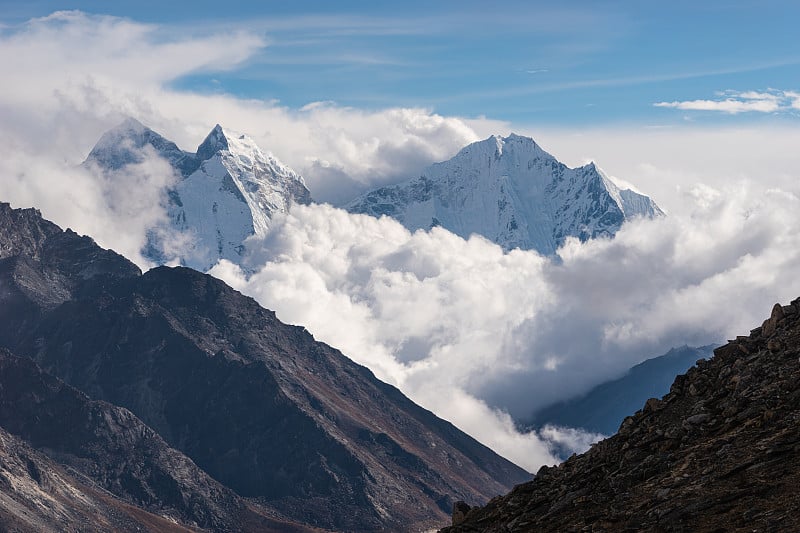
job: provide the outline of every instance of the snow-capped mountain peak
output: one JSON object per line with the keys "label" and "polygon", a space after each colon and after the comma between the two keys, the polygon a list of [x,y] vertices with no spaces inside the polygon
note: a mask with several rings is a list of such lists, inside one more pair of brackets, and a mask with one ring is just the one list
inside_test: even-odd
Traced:
{"label": "snow-capped mountain peak", "polygon": [[226,150],[229,148],[228,135],[218,123],[210,132],[204,140],[199,146],[196,153],[198,158],[202,161],[211,157],[216,153],[222,150]]}
{"label": "snow-capped mountain peak", "polygon": [[237,199],[245,203],[249,209],[252,228],[248,230],[251,234],[262,235],[268,230],[272,216],[277,212],[286,213],[292,203],[310,203],[310,195],[302,177],[279,161],[271,154],[263,152],[249,136],[225,129],[217,124],[198,148],[197,154],[202,163],[196,173],[188,177],[189,186],[204,188],[199,183],[222,179],[222,189],[237,193]]}
{"label": "snow-capped mountain peak", "polygon": [[133,118],[127,118],[119,125],[104,133],[87,157],[87,162],[91,162],[106,170],[116,170],[133,163],[139,163],[144,160],[146,147],[151,147],[157,155],[165,159],[182,172],[196,165],[190,163],[187,168],[188,160],[193,159],[193,154],[180,150],[176,144],[160,135]]}
{"label": "snow-capped mountain peak", "polygon": [[132,118],[105,134],[86,160],[105,171],[112,171],[143,160],[144,151],[151,147],[160,156],[169,161],[182,178],[175,187],[166,192],[164,202],[168,211],[169,225],[151,229],[144,254],[158,264],[178,259],[183,264],[205,271],[223,258],[240,264],[245,252],[244,242],[249,236],[266,233],[276,213],[286,213],[294,203],[308,204],[312,200],[302,177],[268,153],[263,152],[250,137],[225,129],[217,123],[194,153],[182,151],[173,143]]}
{"label": "snow-capped mountain peak", "polygon": [[392,216],[411,230],[441,226],[465,238],[476,232],[508,249],[533,249],[545,254],[553,254],[569,235],[585,240],[601,236],[613,236],[627,218],[639,216],[654,217],[663,214],[652,200],[633,191],[620,189],[592,163],[576,168],[569,168],[544,150],[531,138],[513,134],[507,137],[495,136],[470,144],[449,160],[431,165],[418,177],[397,185],[380,188],[360,196],[345,206],[350,212]]}

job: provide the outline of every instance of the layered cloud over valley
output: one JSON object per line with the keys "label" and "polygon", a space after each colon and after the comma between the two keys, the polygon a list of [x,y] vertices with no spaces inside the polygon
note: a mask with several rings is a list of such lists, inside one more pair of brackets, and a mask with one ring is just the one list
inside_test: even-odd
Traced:
{"label": "layered cloud over valley", "polygon": [[793,192],[735,184],[722,191],[699,185],[686,192],[687,211],[661,219],[627,223],[615,238],[587,242],[569,241],[554,260],[518,250],[507,253],[478,235],[466,241],[439,228],[412,234],[392,219],[351,215],[328,206],[295,207],[263,241],[249,240],[256,273],[248,277],[232,263],[220,263],[211,272],[276,311],[282,320],[306,326],[317,338],[335,346],[436,413],[447,418],[509,458],[529,468],[551,461],[557,433],[519,434],[508,415],[521,418],[551,402],[573,396],[647,358],[681,344],[704,345],[742,333],[767,315],[772,304],[800,292],[794,266],[800,258],[800,202]]}

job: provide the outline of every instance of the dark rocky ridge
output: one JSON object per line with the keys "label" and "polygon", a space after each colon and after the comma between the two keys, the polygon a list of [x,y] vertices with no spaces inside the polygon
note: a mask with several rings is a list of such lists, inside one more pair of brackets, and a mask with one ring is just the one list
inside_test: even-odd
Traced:
{"label": "dark rocky ridge", "polygon": [[11,533],[23,533],[101,532],[115,531],[122,532],[167,532],[184,533],[192,530],[117,499],[87,479],[62,467],[45,454],[34,449],[21,439],[0,428],[0,531]]}
{"label": "dark rocky ridge", "polygon": [[12,209],[8,203],[0,203],[0,281],[0,325],[0,344],[11,344],[20,331],[30,328],[46,312],[66,301],[88,284],[102,284],[115,279],[142,275],[141,271],[132,263],[112,251],[99,248],[90,238],[80,236],[70,230],[63,231],[56,225],[42,218],[40,211],[33,209]]}
{"label": "dark rocky ridge", "polygon": [[786,306],[777,305],[763,325],[715,350],[713,359],[702,361],[675,380],[669,393],[661,399],[649,399],[639,412],[625,419],[616,435],[593,446],[589,451],[552,468],[542,467],[533,481],[518,486],[508,495],[494,499],[483,508],[467,509],[462,503],[454,514],[454,525],[443,532],[506,531],[800,531],[800,490],[800,343],[800,298]]}
{"label": "dark rocky ridge", "polygon": [[[302,328],[283,325],[272,313],[212,277],[184,268],[157,268],[145,274],[116,254],[100,250],[90,239],[73,251],[77,237],[43,221],[34,210],[20,211],[0,203],[2,230],[10,243],[31,241],[29,246],[7,246],[0,257],[0,264],[25,266],[0,269],[0,305],[15,322],[0,322],[0,342],[18,353],[33,356],[44,369],[94,398],[130,409],[170,445],[190,457],[201,469],[242,496],[251,497],[295,520],[337,530],[420,530],[445,523],[453,499],[483,501],[528,478],[528,474],[408,399],[335,350],[315,340]],[[103,259],[121,262],[116,268],[102,269]],[[57,289],[57,298],[41,298]],[[36,252],[51,247],[51,255]],[[59,255],[66,261],[45,260]]]}
{"label": "dark rocky ridge", "polygon": [[[91,400],[86,395],[44,372],[30,359],[18,357],[0,348],[0,429],[9,432],[6,453],[21,450],[30,480],[12,471],[7,474],[17,480],[1,490],[15,503],[9,507],[8,517],[0,519],[0,525],[8,527],[15,522],[13,509],[29,508],[33,514],[21,513],[22,523],[15,526],[19,531],[64,530],[58,528],[75,520],[80,524],[88,521],[83,515],[97,505],[101,515],[108,506],[109,517],[96,525],[97,530],[185,530],[184,526],[196,529],[220,531],[286,531],[306,532],[310,529],[280,519],[275,512],[248,502],[214,480],[181,453],[167,445],[162,438],[127,410],[104,402]],[[71,501],[79,493],[96,503],[81,506],[79,501]],[[20,462],[12,458],[6,460],[7,467]]]}
{"label": "dark rocky ridge", "polygon": [[0,348],[0,427],[21,438],[36,448],[47,450],[51,457],[79,471],[119,498],[157,514],[169,516],[180,523],[221,531],[234,529],[246,507],[235,494],[212,479],[181,453],[167,446],[163,439],[127,410],[104,402],[92,401],[84,394],[43,372],[29,359],[19,358]]}

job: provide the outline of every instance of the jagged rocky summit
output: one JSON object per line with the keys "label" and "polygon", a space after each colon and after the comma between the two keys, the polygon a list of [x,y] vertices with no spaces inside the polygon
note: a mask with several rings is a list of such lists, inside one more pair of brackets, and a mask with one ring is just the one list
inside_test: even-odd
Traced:
{"label": "jagged rocky summit", "polygon": [[684,375],[677,376],[667,396],[648,400],[640,410],[623,421],[617,434],[556,467],[542,467],[532,481],[518,486],[510,493],[489,502],[486,506],[472,508],[463,501],[454,506],[453,525],[446,532],[583,531],[800,531],[800,431],[800,297],[784,307],[776,303],[770,316],[761,326],[715,350],[711,360],[701,360]]}
{"label": "jagged rocky summit", "polygon": [[656,217],[664,214],[650,198],[628,189],[620,189],[592,163],[582,167],[572,169],[561,163],[529,138],[512,134],[507,137],[494,136],[467,146],[451,159],[428,167],[420,176],[400,184],[376,189],[353,200],[344,206],[349,212],[394,217],[410,230],[425,229],[440,226],[465,238],[473,234],[480,234],[508,250],[516,248],[536,250],[550,256],[571,235],[583,241],[603,236],[613,236],[625,221],[635,217]]}
{"label": "jagged rocky summit", "polygon": [[[170,530],[162,522],[170,519],[176,531],[194,527],[223,531],[307,531],[313,528],[340,531],[419,531],[443,525],[454,500],[485,501],[531,476],[412,401],[331,347],[316,341],[305,329],[283,324],[272,313],[213,277],[187,268],[159,267],[144,273],[124,258],[46,220],[34,209],[18,210],[0,202],[0,350],[0,373],[0,445],[0,503],[0,527],[22,531],[57,530],[52,524],[80,525],[84,517],[95,515],[110,525],[105,530]],[[27,521],[32,508],[46,514],[41,521]],[[69,493],[86,496],[69,505]]]}
{"label": "jagged rocky summit", "polygon": [[207,270],[222,258],[239,264],[245,251],[244,240],[253,235],[264,235],[270,227],[272,218],[279,213],[286,213],[294,203],[309,204],[311,197],[302,177],[268,153],[262,151],[250,137],[215,126],[194,153],[183,151],[175,144],[133,119],[128,119],[119,126],[105,133],[90,153],[85,163],[111,175],[129,165],[141,162],[150,154],[160,156],[170,163],[176,173],[176,184],[167,191],[164,199],[169,220],[167,224],[151,229],[144,256],[158,264],[175,261],[202,271]]}

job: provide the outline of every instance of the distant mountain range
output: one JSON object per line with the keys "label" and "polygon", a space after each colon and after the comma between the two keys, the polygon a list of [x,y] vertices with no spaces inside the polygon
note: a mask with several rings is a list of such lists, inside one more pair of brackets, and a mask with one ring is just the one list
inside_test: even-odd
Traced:
{"label": "distant mountain range", "polygon": [[80,530],[180,530],[199,527],[223,531],[305,531],[312,527],[341,531],[419,531],[444,524],[455,499],[483,502],[531,476],[412,401],[331,347],[315,341],[303,328],[282,324],[274,314],[211,276],[186,268],[157,267],[144,274],[128,260],[46,220],[34,209],[18,210],[0,202],[0,389],[0,467],[1,479],[0,524],[20,524],[23,531],[51,530],[84,523]]}
{"label": "distant mountain range", "polygon": [[[649,197],[617,186],[592,163],[574,170],[557,161],[530,138],[512,135],[505,137],[494,136],[466,147],[450,160],[430,166],[420,176],[400,184],[376,189],[342,205],[350,212],[393,217],[412,231],[440,226],[465,238],[477,233],[509,250],[514,248],[533,249],[550,256],[569,237],[588,239],[613,236],[625,221],[637,217],[656,217],[664,214]],[[216,126],[194,153],[183,151],[170,141],[131,118],[102,136],[84,164],[111,175],[129,165],[142,161],[147,153],[158,155],[171,164],[177,177],[176,184],[165,193],[164,203],[168,212],[169,224],[151,229],[144,255],[160,265],[174,260],[204,272],[222,258],[242,265],[246,250],[245,238],[266,233],[275,214],[286,213],[292,205],[312,203],[311,195],[302,177],[268,153],[262,151],[251,138]]]}
{"label": "distant mountain range", "polygon": [[532,418],[523,422],[524,426],[542,427],[547,424],[573,428],[580,428],[591,432],[611,435],[615,433],[626,416],[636,411],[650,398],[659,398],[667,393],[676,376],[684,373],[700,359],[712,357],[714,345],[704,347],[694,348],[686,346],[672,349],[664,355],[649,359],[633,367],[619,378],[598,385],[580,397],[548,406],[536,412]]}

